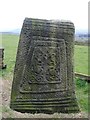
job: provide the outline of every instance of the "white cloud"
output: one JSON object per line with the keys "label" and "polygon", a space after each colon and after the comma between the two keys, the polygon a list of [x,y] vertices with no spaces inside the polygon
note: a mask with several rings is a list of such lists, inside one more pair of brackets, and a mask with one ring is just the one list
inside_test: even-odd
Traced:
{"label": "white cloud", "polygon": [[12,29],[16,28],[21,27],[24,19],[26,17],[42,18],[47,19],[61,19],[70,20],[75,23],[76,28],[86,29],[88,25],[88,0],[56,0],[0,0],[0,31],[6,29]]}

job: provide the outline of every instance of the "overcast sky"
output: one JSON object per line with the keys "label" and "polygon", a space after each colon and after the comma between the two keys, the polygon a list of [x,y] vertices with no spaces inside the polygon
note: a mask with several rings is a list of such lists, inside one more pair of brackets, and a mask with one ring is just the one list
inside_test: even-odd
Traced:
{"label": "overcast sky", "polygon": [[34,18],[51,19],[60,19],[68,20],[72,21],[75,25],[76,29],[87,29],[88,27],[88,0],[0,0],[0,31],[4,31],[9,30],[20,28],[22,27],[23,21],[25,18],[26,17]]}

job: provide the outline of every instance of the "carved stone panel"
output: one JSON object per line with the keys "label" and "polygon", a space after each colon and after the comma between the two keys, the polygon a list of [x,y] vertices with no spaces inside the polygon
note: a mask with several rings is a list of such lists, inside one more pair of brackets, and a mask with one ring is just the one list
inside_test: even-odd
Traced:
{"label": "carved stone panel", "polygon": [[26,18],[23,25],[21,33],[20,38],[17,55],[13,81],[11,98],[11,102],[10,107],[16,111],[25,112],[37,113],[38,112],[50,113],[59,112],[67,113],[74,112],[78,112],[79,110],[76,99],[74,91],[73,76],[73,45],[74,31],[74,27],[72,23],[68,22],[60,22],[44,20]]}

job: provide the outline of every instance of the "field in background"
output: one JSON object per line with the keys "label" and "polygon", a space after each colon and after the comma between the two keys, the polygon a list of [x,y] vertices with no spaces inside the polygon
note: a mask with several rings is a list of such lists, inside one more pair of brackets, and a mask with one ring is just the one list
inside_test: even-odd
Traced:
{"label": "field in background", "polygon": [[[4,78],[9,80],[12,79],[14,67],[16,58],[16,54],[19,38],[19,36],[17,35],[12,35],[6,34],[8,35],[3,35],[2,38],[3,42],[2,40],[2,44],[5,49],[5,58],[4,63],[7,64],[7,69],[6,69],[2,71],[2,75]],[[74,55],[75,66],[74,64],[75,68],[75,72],[83,73],[84,74],[88,74],[88,47],[86,46],[81,46],[75,45],[75,55],[74,53],[75,57]],[[77,79],[76,81],[75,79],[76,87],[76,93],[79,104],[82,111],[88,111],[88,86],[87,82],[83,81],[79,79]],[[1,40],[1,36],[0,34],[0,38]],[[1,76],[1,72],[0,74]]]}
{"label": "field in background", "polygon": [[74,54],[75,52],[74,57],[74,62],[75,64],[74,63],[75,71],[75,72],[79,73],[88,74],[88,47],[87,46],[75,45],[75,49]]}
{"label": "field in background", "polygon": [[2,74],[6,76],[6,75],[10,74],[9,75],[13,73],[14,65],[15,65],[16,55],[17,49],[19,38],[19,36],[17,35],[2,35],[2,46],[3,46],[5,50],[4,51],[4,55],[5,53],[4,60],[5,58],[4,62],[7,66],[7,69],[2,71],[4,72]]}

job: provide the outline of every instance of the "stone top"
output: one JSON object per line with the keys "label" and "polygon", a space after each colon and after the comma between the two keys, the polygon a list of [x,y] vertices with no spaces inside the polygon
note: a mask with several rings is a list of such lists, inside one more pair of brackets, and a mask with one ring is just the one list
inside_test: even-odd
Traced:
{"label": "stone top", "polygon": [[53,20],[40,19],[30,18],[25,18],[24,23],[25,24],[31,24],[32,21],[34,25],[38,23],[39,24],[44,25],[48,25],[49,23],[51,27],[61,27],[65,28],[63,27],[74,29],[74,25],[71,21],[67,20],[57,20],[59,19]]}
{"label": "stone top", "polygon": [[25,18],[23,25],[23,28],[25,32],[25,34],[28,34],[30,36],[36,36],[40,37],[38,36],[45,37],[60,38],[60,36],[64,35],[62,34],[67,34],[71,35],[70,34],[74,35],[75,29],[74,24],[72,22],[63,20],[52,20],[38,19],[29,18]]}

